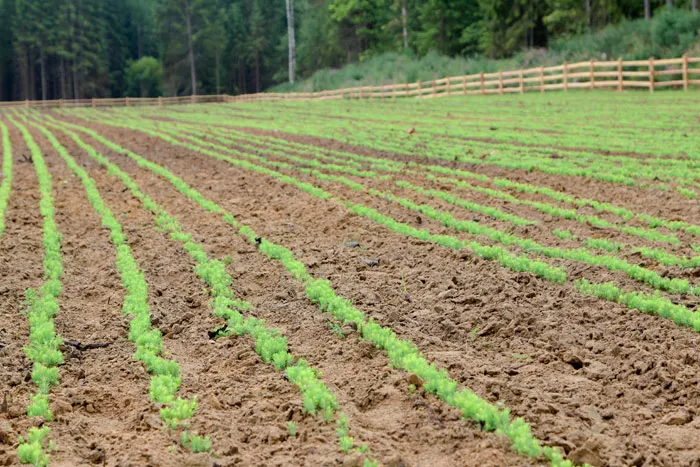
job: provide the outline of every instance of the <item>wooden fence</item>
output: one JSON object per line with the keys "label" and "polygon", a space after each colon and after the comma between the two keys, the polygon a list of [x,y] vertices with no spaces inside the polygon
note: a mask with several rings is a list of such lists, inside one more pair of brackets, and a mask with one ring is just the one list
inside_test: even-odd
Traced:
{"label": "wooden fence", "polygon": [[623,61],[622,59],[609,61],[590,61],[552,66],[450,77],[428,81],[375,86],[367,86],[315,92],[293,93],[260,93],[235,96],[225,95],[142,98],[96,99],[0,102],[0,108],[50,108],[129,106],[159,106],[194,103],[299,100],[362,99],[410,97],[425,98],[444,97],[454,95],[477,95],[552,91],[556,90],[609,88],[619,91],[634,88],[648,89],[650,93],[657,89],[667,87],[681,88],[687,91],[690,86],[700,85],[700,59],[686,56],[676,59]]}
{"label": "wooden fence", "polygon": [[158,106],[201,103],[224,102],[233,96],[220,95],[196,96],[161,97],[153,98],[100,98],[69,100],[60,100],[32,101],[28,100],[22,101],[0,102],[0,110],[7,108],[31,108],[35,109],[48,108],[101,107]]}

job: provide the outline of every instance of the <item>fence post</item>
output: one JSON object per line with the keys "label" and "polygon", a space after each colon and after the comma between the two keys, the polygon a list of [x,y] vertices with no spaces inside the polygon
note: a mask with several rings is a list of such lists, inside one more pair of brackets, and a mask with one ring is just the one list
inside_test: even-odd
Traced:
{"label": "fence post", "polygon": [[409,97],[408,92],[409,94],[409,83],[407,83],[409,82],[405,83],[405,92],[404,97]]}
{"label": "fence post", "polygon": [[451,82],[449,77],[447,80],[447,93],[448,97],[451,96]]}
{"label": "fence post", "polygon": [[523,94],[524,92],[524,82],[523,71],[522,67],[519,71],[519,83],[520,93]]}
{"label": "fence post", "polygon": [[435,95],[437,93],[436,88],[436,81],[434,78],[432,81],[432,95]]}
{"label": "fence post", "polygon": [[418,88],[417,86],[418,92],[418,97],[422,96],[422,82],[420,81],[417,82]]}
{"label": "fence post", "polygon": [[683,60],[682,64],[683,82],[683,87],[684,91],[688,91],[688,84],[689,86],[688,77],[688,56],[687,52],[685,53],[684,53],[682,58]]}
{"label": "fence post", "polygon": [[481,94],[484,95],[485,95],[485,86],[484,77],[484,73],[483,70],[480,74],[480,82]]}
{"label": "fence post", "polygon": [[591,59],[590,64],[590,89],[594,89],[595,85],[594,65],[594,59]]}
{"label": "fence post", "polygon": [[59,108],[63,108],[63,99],[61,99],[63,98],[59,99]]}
{"label": "fence post", "polygon": [[25,102],[25,108],[29,108],[29,99],[26,99]]}
{"label": "fence post", "polygon": [[396,100],[397,96],[397,91],[396,84],[394,81],[392,84],[392,97],[394,101]]}
{"label": "fence post", "polygon": [[462,80],[463,91],[463,95],[466,95],[467,93],[467,79],[466,75],[463,75]]}
{"label": "fence post", "polygon": [[126,97],[125,100],[125,106],[128,107],[129,107],[130,103],[129,102],[129,97]]}
{"label": "fence post", "polygon": [[96,108],[96,102],[94,96],[91,100],[91,104],[93,109]]}
{"label": "fence post", "polygon": [[158,99],[158,105],[159,107],[163,107],[163,105],[162,96],[159,96]]}
{"label": "fence post", "polygon": [[539,72],[540,70],[540,89],[541,93],[544,93],[544,68],[545,67],[541,66]]}
{"label": "fence post", "polygon": [[655,77],[654,58],[650,56],[649,61],[649,89],[652,94],[654,91],[655,81]]}
{"label": "fence post", "polygon": [[191,96],[191,103],[194,104],[196,103],[196,97],[193,93]]}
{"label": "fence post", "polygon": [[502,71],[499,71],[499,94],[503,94],[504,92],[503,78],[503,74]]}
{"label": "fence post", "polygon": [[564,88],[565,92],[568,92],[568,63],[566,62],[564,62],[563,66],[564,66],[563,70],[564,78]]}
{"label": "fence post", "polygon": [[619,92],[623,91],[623,61],[621,56],[618,60],[618,92]]}
{"label": "fence post", "polygon": [[361,86],[359,87],[358,100],[362,100],[363,98],[363,87]]}

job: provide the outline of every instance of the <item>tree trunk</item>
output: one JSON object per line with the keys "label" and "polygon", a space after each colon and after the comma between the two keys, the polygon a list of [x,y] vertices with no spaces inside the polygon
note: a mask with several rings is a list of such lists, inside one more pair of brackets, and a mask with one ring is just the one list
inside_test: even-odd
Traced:
{"label": "tree trunk", "polygon": [[530,19],[529,38],[529,47],[533,49],[535,44],[534,41],[535,16],[534,0],[530,0],[529,15]]}
{"label": "tree trunk", "polygon": [[672,7],[673,5],[673,0],[666,0],[666,6],[668,7]]}
{"label": "tree trunk", "polygon": [[288,28],[288,51],[289,55],[288,59],[289,73],[289,81],[291,84],[295,84],[296,58],[295,31],[294,20],[294,9],[293,0],[286,0],[286,9]]}
{"label": "tree trunk", "polygon": [[255,56],[255,79],[256,93],[260,93],[261,89],[260,74],[260,65],[259,52],[256,51]]}
{"label": "tree trunk", "polygon": [[137,27],[137,49],[138,59],[142,58],[143,54],[142,33],[142,29],[140,23]]}
{"label": "tree trunk", "polygon": [[59,65],[60,69],[59,71],[60,91],[61,99],[67,99],[67,93],[68,95],[67,88],[65,68],[65,58],[61,57]]}
{"label": "tree trunk", "polygon": [[403,44],[404,49],[408,50],[408,41],[407,18],[407,13],[406,0],[402,0],[402,5],[401,9],[402,21]]}
{"label": "tree trunk", "polygon": [[29,55],[27,50],[25,50],[21,53],[20,62],[20,71],[22,86],[22,97],[24,101],[30,98],[30,94],[29,65]]}
{"label": "tree trunk", "polygon": [[220,51],[217,47],[215,54],[215,64],[216,70],[215,68],[216,78],[216,94],[219,95],[220,93]]}
{"label": "tree trunk", "polygon": [[591,0],[586,0],[585,4],[587,25],[588,29],[590,29],[592,25],[591,4]]}
{"label": "tree trunk", "polygon": [[644,0],[644,5],[645,19],[648,20],[651,18],[651,11],[650,4],[650,0]]}
{"label": "tree trunk", "polygon": [[40,63],[41,85],[41,89],[42,101],[47,100],[47,86],[46,65],[46,61],[45,52],[43,48],[40,50]]}
{"label": "tree trunk", "polygon": [[245,80],[244,65],[239,56],[235,69],[236,69],[237,80],[238,84],[238,94],[245,94],[246,92]]}
{"label": "tree trunk", "polygon": [[190,4],[190,0],[186,0],[185,5],[185,18],[187,31],[187,35],[189,54],[191,81],[192,95],[197,95],[196,71],[195,64],[194,50],[191,17]]}
{"label": "tree trunk", "polygon": [[691,4],[691,8],[693,12],[697,12],[698,10],[698,0],[692,0]]}
{"label": "tree trunk", "polygon": [[72,74],[74,99],[79,99],[79,84],[78,80],[77,67],[75,61],[73,63],[72,70]]}
{"label": "tree trunk", "polygon": [[29,56],[29,100],[36,100],[36,87],[35,64],[35,58],[34,51],[30,49]]}

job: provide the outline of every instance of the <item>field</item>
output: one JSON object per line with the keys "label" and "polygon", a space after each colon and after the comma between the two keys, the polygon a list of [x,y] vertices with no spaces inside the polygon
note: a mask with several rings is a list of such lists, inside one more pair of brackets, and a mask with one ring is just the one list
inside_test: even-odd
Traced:
{"label": "field", "polygon": [[278,102],[100,109],[18,110],[1,112],[0,243],[0,465],[198,465],[495,466],[572,465],[700,466],[700,313],[700,92],[583,92],[419,100]]}

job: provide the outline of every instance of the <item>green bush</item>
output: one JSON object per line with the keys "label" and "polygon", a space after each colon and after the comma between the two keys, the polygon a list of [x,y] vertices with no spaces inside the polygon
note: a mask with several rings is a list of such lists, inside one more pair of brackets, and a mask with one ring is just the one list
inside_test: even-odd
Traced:
{"label": "green bush", "polygon": [[156,97],[162,95],[163,68],[161,62],[155,57],[143,57],[136,61],[130,62],[125,72],[127,84],[127,95],[137,97]]}

